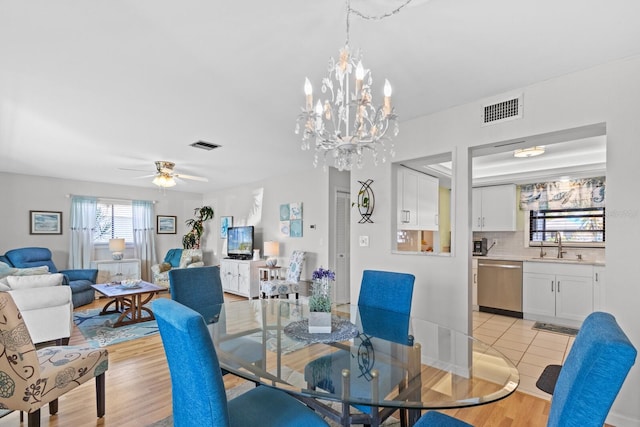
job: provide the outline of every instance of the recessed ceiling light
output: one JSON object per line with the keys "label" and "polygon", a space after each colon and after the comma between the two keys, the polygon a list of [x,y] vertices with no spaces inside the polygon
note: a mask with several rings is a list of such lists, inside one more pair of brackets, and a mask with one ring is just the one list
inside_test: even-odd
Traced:
{"label": "recessed ceiling light", "polygon": [[532,147],[523,149],[518,149],[514,151],[514,157],[521,158],[532,157],[541,155],[545,152],[545,148],[542,146],[536,146]]}

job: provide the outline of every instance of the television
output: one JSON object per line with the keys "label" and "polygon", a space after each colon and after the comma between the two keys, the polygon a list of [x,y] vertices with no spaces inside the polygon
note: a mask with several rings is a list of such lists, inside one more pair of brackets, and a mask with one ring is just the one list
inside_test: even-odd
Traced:
{"label": "television", "polygon": [[236,259],[251,259],[252,257],[254,236],[254,226],[240,226],[238,227],[229,227],[227,231],[227,256]]}

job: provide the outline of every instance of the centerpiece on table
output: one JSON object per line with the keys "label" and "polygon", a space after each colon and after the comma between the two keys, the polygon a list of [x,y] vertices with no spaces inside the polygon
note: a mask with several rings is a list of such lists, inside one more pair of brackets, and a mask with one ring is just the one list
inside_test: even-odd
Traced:
{"label": "centerpiece on table", "polygon": [[333,271],[320,267],[312,273],[312,291],[309,300],[309,320],[308,324],[310,333],[332,333],[331,322],[331,304],[332,284],[335,279],[335,274]]}

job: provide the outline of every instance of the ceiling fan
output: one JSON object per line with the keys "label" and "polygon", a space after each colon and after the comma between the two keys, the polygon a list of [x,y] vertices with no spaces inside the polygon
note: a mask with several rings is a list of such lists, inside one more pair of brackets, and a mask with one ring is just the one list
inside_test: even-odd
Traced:
{"label": "ceiling fan", "polygon": [[207,178],[189,175],[181,174],[174,171],[175,163],[167,161],[155,161],[156,173],[139,177],[140,178],[144,178],[153,177],[152,183],[163,188],[167,188],[175,186],[176,182],[174,178],[192,180],[204,182],[208,182]]}

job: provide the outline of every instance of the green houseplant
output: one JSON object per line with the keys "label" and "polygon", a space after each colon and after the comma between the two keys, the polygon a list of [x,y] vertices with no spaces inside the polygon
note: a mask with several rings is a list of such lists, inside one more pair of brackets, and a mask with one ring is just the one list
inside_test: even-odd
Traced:
{"label": "green houseplant", "polygon": [[194,210],[194,218],[185,221],[186,225],[192,229],[189,232],[183,236],[182,243],[184,249],[199,249],[200,245],[201,237],[204,231],[204,223],[214,217],[214,211],[212,207],[208,206],[203,206]]}

